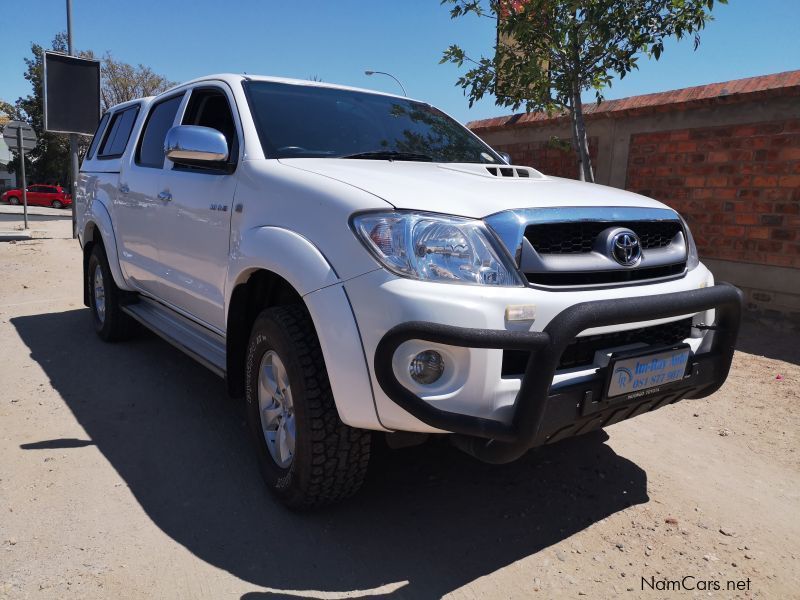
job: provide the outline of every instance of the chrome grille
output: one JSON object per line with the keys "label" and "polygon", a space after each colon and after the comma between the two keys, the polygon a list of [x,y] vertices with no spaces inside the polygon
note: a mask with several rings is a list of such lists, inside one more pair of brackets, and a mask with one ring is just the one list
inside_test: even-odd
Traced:
{"label": "chrome grille", "polygon": [[540,254],[573,254],[590,252],[601,232],[611,227],[622,227],[630,229],[638,235],[643,249],[662,248],[668,246],[677,233],[682,230],[679,221],[625,222],[615,222],[601,221],[591,222],[581,221],[575,222],[532,224],[527,227],[524,235],[533,248]]}
{"label": "chrome grille", "polygon": [[[681,220],[673,209],[644,207],[581,206],[513,209],[490,215],[485,220],[506,246],[530,284],[534,286],[558,289],[568,288],[607,287],[666,280],[681,277],[685,273],[688,254],[688,244]],[[627,230],[639,237],[641,256],[632,264],[626,264],[618,259],[613,244],[618,234]]]}

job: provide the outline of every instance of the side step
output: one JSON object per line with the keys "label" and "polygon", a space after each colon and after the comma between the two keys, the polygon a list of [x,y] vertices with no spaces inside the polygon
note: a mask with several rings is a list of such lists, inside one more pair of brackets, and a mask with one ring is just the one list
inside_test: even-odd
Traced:
{"label": "side step", "polygon": [[221,336],[190,320],[167,307],[145,297],[140,297],[139,302],[121,306],[122,310],[136,320],[174,346],[199,362],[221,377],[225,376],[226,364],[225,339]]}

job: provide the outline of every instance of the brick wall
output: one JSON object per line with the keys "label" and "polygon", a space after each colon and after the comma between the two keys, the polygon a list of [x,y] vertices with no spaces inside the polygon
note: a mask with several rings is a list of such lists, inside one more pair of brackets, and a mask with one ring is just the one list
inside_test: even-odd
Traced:
{"label": "brick wall", "polygon": [[[512,158],[512,164],[530,166],[549,175],[575,179],[579,179],[578,164],[572,146],[563,147],[568,141],[554,142],[549,140],[541,141],[499,144],[492,145],[496,150],[508,153]],[[596,137],[590,137],[589,142],[590,157],[593,165],[597,163],[598,153],[598,141]]]}
{"label": "brick wall", "polygon": [[[788,322],[800,329],[800,70],[791,71],[584,105],[587,127],[592,140],[592,159],[597,182],[642,193],[667,203],[686,217],[696,238],[702,260],[718,278],[736,284],[744,290],[751,316],[770,319],[781,314],[781,328]],[[564,114],[524,113],[470,122],[469,127],[495,148],[510,152],[515,162],[531,165],[547,174],[575,177],[577,168],[571,154],[550,147],[551,138],[570,139],[570,121]]]}
{"label": "brick wall", "polygon": [[641,133],[631,135],[628,157],[627,188],[663,201],[682,213],[689,223],[703,257],[779,266],[800,268],[800,119],[771,122]]}

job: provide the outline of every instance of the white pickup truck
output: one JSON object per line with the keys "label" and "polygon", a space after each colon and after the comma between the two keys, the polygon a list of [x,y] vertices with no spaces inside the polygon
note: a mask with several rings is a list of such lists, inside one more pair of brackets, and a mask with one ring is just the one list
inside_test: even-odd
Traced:
{"label": "white pickup truck", "polygon": [[265,481],[289,507],[311,507],[348,497],[362,485],[375,432],[384,433],[394,447],[419,442],[430,434],[448,434],[455,445],[479,459],[499,463],[515,460],[531,448],[596,429],[687,398],[705,397],[719,388],[728,375],[740,321],[741,293],[731,285],[717,284],[700,260],[688,226],[675,211],[656,201],[618,189],[550,177],[528,167],[512,165],[463,126],[429,104],[402,97],[320,83],[243,75],[215,75],[191,81],[159,95],[116,105],[104,115],[82,166],[77,198],[78,234],[84,254],[85,296],[97,332],[106,342],[126,338],[137,320],[226,379],[230,396],[243,398]]}

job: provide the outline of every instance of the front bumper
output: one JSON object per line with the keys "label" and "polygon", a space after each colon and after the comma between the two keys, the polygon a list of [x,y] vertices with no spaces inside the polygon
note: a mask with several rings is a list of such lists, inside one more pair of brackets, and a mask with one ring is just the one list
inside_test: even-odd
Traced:
{"label": "front bumper", "polygon": [[[417,321],[400,324],[388,331],[377,345],[374,361],[375,376],[381,388],[391,401],[427,425],[462,436],[459,445],[479,458],[492,462],[506,462],[516,459],[530,448],[611,424],[686,398],[698,398],[710,395],[724,383],[730,368],[741,319],[742,293],[727,283],[707,288],[642,297],[583,302],[567,308],[554,317],[541,332],[474,329]],[[604,394],[605,373],[603,368],[593,379],[551,389],[556,369],[564,349],[580,333],[588,329],[697,313],[714,309],[716,320],[711,334],[691,360],[683,380],[634,399],[609,401]],[[530,351],[530,357],[514,405],[510,423],[442,410],[425,401],[398,381],[393,366],[393,358],[398,348],[410,339],[461,347]]]}

